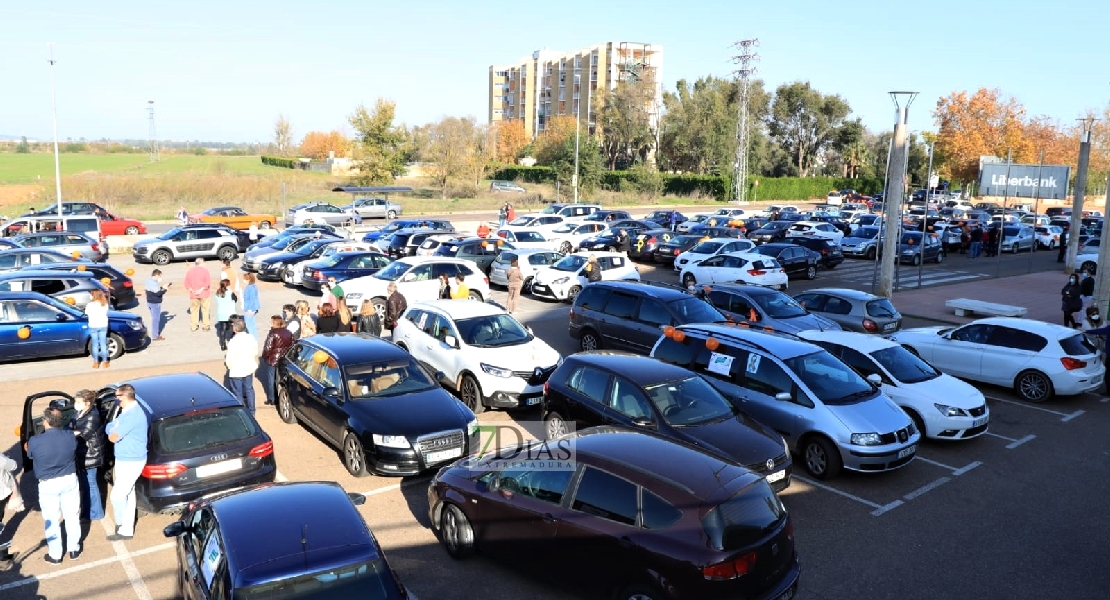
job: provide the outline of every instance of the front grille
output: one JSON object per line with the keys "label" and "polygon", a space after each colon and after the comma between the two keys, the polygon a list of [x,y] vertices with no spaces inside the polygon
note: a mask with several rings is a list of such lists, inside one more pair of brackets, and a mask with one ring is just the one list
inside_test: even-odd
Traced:
{"label": "front grille", "polygon": [[142,246],[137,246],[133,248],[133,253],[135,254],[142,255],[147,254],[148,250],[150,250],[146,247]]}
{"label": "front grille", "polygon": [[911,437],[916,430],[912,423],[910,426],[900,429],[895,432],[883,434],[880,437],[882,444],[904,443]]}
{"label": "front grille", "polygon": [[420,437],[414,445],[416,451],[424,454],[458,448],[463,448],[465,445],[465,438],[463,430],[450,430],[452,431],[439,432]]}
{"label": "front grille", "polygon": [[788,453],[784,453],[773,459],[773,465],[769,470],[767,467],[766,461],[745,465],[746,468],[754,472],[763,473],[767,473],[772,472],[784,464],[788,459]]}
{"label": "front grille", "polygon": [[984,405],[979,407],[973,408],[968,410],[970,416],[977,417],[981,416],[986,413],[986,406]]}
{"label": "front grille", "polygon": [[553,365],[549,367],[541,369],[538,374],[535,370],[523,371],[514,371],[512,372],[514,376],[519,377],[525,380],[528,385],[539,385],[545,383],[550,376],[554,371],[558,365]]}

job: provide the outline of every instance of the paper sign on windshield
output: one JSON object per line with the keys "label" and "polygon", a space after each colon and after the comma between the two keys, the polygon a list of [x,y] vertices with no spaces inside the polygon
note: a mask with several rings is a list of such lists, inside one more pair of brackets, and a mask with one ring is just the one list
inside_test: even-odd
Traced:
{"label": "paper sign on windshield", "polygon": [[734,357],[728,355],[712,352],[707,369],[708,371],[722,375],[728,376],[730,372]]}

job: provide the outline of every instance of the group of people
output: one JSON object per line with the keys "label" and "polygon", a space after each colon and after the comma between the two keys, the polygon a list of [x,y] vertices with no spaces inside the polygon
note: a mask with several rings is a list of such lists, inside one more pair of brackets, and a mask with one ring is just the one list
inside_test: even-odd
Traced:
{"label": "group of people", "polygon": [[[1063,323],[1065,327],[1090,329],[1099,324],[1098,309],[1093,306],[1095,287],[1095,279],[1088,270],[1084,269],[1078,275],[1073,273],[1061,291],[1063,318]],[[1076,315],[1083,310],[1084,316],[1077,319]]]}
{"label": "group of people", "polygon": [[1000,245],[1002,241],[1002,228],[993,226],[985,228],[976,223],[957,225],[961,228],[960,237],[961,241],[960,248],[960,254],[966,254],[971,260],[984,255],[988,257],[997,256],[1000,250]]}
{"label": "group of people", "polygon": [[499,220],[499,228],[504,227],[506,224],[514,221],[516,217],[515,209],[510,203],[506,202],[499,210],[498,216]]}

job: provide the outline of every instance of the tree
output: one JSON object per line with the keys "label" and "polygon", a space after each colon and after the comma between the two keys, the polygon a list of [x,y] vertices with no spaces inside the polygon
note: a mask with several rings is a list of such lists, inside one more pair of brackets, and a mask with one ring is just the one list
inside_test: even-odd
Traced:
{"label": "tree", "polygon": [[653,77],[648,76],[637,80],[619,82],[614,89],[603,91],[597,95],[597,102],[600,106],[597,119],[603,153],[610,169],[616,169],[619,161],[629,166],[638,160],[643,163],[656,144],[655,133],[651,120],[651,114],[654,110],[656,84]]}
{"label": "tree", "polygon": [[360,174],[357,181],[372,184],[388,183],[405,172],[405,162],[412,149],[409,143],[409,135],[404,126],[394,124],[396,103],[378,97],[372,110],[368,110],[364,105],[359,105],[349,118],[349,122],[356,132],[358,159]]}
{"label": "tree", "polygon": [[274,144],[279,156],[287,156],[292,148],[292,133],[291,124],[284,114],[279,114],[274,127]]}
{"label": "tree", "polygon": [[16,153],[30,153],[31,149],[26,136],[22,136],[20,141],[16,147]]}
{"label": "tree", "polygon": [[493,156],[497,162],[506,163],[515,163],[516,159],[522,156],[523,152],[530,142],[526,133],[523,120],[519,119],[515,119],[496,122],[491,127],[491,133],[495,141],[496,148]]}
{"label": "tree", "polygon": [[332,151],[336,157],[345,157],[349,154],[350,142],[344,135],[336,130],[327,133],[316,131],[307,133],[304,138],[299,148],[299,156],[320,160],[328,159]]}
{"label": "tree", "polygon": [[[600,185],[602,175],[605,169],[605,160],[601,146],[594,137],[583,135],[580,141],[578,151],[578,181],[580,192],[590,193]],[[563,144],[556,152],[551,165],[556,173],[556,179],[564,189],[572,190],[575,161],[575,139],[573,133],[564,139]]]}
{"label": "tree", "polygon": [[[565,115],[559,115],[547,119],[544,131],[539,134],[534,143],[534,157],[539,165],[552,166],[555,159],[563,147],[568,136],[573,141],[576,128],[575,117]],[[589,136],[583,135],[583,139]]]}
{"label": "tree", "polygon": [[768,120],[768,127],[772,138],[794,157],[797,174],[804,177],[815,163],[819,154],[834,142],[845,118],[850,114],[851,110],[847,102],[838,95],[823,95],[812,88],[807,81],[780,85],[777,89]]}
{"label": "tree", "polygon": [[[697,174],[730,173],[735,160],[739,93],[737,82],[709,76],[699,79],[691,85],[683,79],[677,83],[675,92],[665,92],[663,99],[666,112],[662,120],[657,162],[662,170]],[[750,146],[748,156],[749,173],[763,173],[770,168],[772,149],[767,144],[763,123],[771,101],[760,80],[749,81],[749,102],[748,117]]]}
{"label": "tree", "polygon": [[468,174],[475,148],[476,126],[473,118],[445,117],[439,121],[421,129],[425,144],[420,149],[421,158],[430,163],[428,168],[433,180],[441,190],[441,198],[446,200],[449,180]]}
{"label": "tree", "polygon": [[1006,157],[1011,150],[1014,162],[1026,162],[1034,160],[1034,148],[1025,135],[1024,128],[1025,108],[1013,97],[1004,98],[998,89],[981,88],[971,95],[964,91],[955,92],[939,99],[933,115],[938,126],[938,145],[943,148],[945,157],[941,172],[953,179],[966,183],[977,179],[980,156]]}
{"label": "tree", "polygon": [[490,172],[495,155],[496,144],[492,130],[489,126],[477,125],[473,129],[472,136],[471,151],[466,162],[464,173],[469,181],[473,181],[476,186],[480,186],[482,181]]}
{"label": "tree", "polygon": [[[1069,165],[1076,169],[1078,160],[1079,131],[1068,131],[1057,122],[1046,116],[1039,116],[1031,119],[1026,123],[1024,133],[1033,148],[1034,155],[1030,164],[1039,162],[1043,150],[1044,164]],[[1092,143],[1092,158],[1094,155],[1094,147]]]}

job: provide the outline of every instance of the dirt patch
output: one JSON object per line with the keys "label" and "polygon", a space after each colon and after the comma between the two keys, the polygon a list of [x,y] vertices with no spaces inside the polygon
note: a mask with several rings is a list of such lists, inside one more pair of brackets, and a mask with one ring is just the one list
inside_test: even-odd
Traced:
{"label": "dirt patch", "polygon": [[42,195],[45,191],[42,185],[32,184],[30,185],[0,185],[0,214],[7,214],[10,218],[12,211],[8,207],[14,207],[20,211],[18,215],[26,211],[28,207],[35,206],[37,202],[41,204]]}

